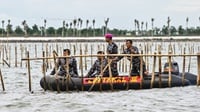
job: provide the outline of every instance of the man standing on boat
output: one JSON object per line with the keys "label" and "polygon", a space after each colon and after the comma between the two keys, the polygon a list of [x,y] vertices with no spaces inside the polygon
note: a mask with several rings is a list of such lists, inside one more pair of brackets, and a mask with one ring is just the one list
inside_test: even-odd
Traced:
{"label": "man standing on boat", "polygon": [[[68,68],[69,74],[71,77],[78,77],[77,62],[75,58],[74,57],[71,57],[67,58],[59,58],[57,61],[57,69],[58,67],[57,74],[60,76],[65,76],[67,74],[66,69],[67,68]],[[64,49],[63,52],[63,56],[70,56],[70,50],[68,49]],[[50,75],[54,75],[56,74],[55,70],[55,66],[53,70],[50,74]],[[69,65],[66,65],[67,64]],[[66,67],[67,66],[69,67]]]}
{"label": "man standing on boat", "polygon": [[[140,57],[138,56],[133,56],[131,60],[131,56],[127,56],[127,59],[130,61],[132,61],[131,75],[133,76],[134,75],[139,75],[140,71],[140,62],[141,64]],[[139,51],[137,47],[132,45],[132,40],[126,40],[126,48],[123,49],[123,53],[121,54],[139,54]],[[142,70],[144,76],[146,76],[148,73],[147,69],[146,71],[146,66],[143,60],[143,66],[142,64],[143,70],[143,72]],[[117,61],[121,60],[124,56],[119,56],[114,59],[116,61]]]}
{"label": "man standing on boat", "polygon": [[[118,47],[112,40],[112,36],[113,38],[112,34],[109,33],[105,35],[105,40],[108,44],[107,49],[107,54],[118,54]],[[113,75],[114,77],[119,75],[117,67],[117,62],[115,61],[113,61],[110,66],[111,66],[112,77]],[[108,59],[112,60],[113,59],[117,56],[108,56]]]}
{"label": "man standing on boat", "polygon": [[[106,56],[97,56],[97,60],[95,62],[92,66],[87,75],[85,76],[88,77],[93,77],[101,75],[104,77],[108,77],[109,76],[109,72],[107,67],[104,72],[103,70],[106,66],[108,64],[108,60],[104,57]],[[102,51],[98,51],[97,54],[100,55],[104,55],[104,52]],[[101,73],[102,72],[104,73]]]}

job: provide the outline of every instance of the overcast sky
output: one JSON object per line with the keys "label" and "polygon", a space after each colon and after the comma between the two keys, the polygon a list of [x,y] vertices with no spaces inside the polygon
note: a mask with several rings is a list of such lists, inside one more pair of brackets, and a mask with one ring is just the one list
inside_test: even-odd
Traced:
{"label": "overcast sky", "polygon": [[104,21],[108,16],[110,19],[108,27],[113,28],[129,29],[134,29],[134,19],[138,19],[140,21],[149,22],[150,25],[151,18],[155,18],[155,26],[162,27],[163,24],[166,24],[167,18],[169,15],[171,19],[171,23],[175,26],[182,25],[185,27],[186,21],[185,23],[186,17],[189,17],[189,26],[200,26],[200,20],[199,22],[200,12],[200,0],[0,0],[0,21],[5,20],[11,19],[11,23],[15,25],[21,25],[21,22],[25,19],[30,26],[34,24],[43,25],[43,20],[47,18],[47,26],[55,26],[57,27],[62,25],[62,21],[65,20],[70,23],[74,18],[82,18],[84,21],[83,25],[85,26],[85,22],[88,18],[91,22],[94,18],[96,21],[96,27],[101,27],[104,23]]}

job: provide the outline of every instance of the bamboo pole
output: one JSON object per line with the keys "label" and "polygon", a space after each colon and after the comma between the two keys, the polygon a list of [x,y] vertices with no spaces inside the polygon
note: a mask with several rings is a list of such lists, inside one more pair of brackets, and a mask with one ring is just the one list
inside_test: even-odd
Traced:
{"label": "bamboo pole", "polygon": [[[23,58],[23,52],[24,50],[22,45],[20,44],[21,55],[21,59]],[[20,65],[21,68],[22,66],[22,60],[21,60]]]}
{"label": "bamboo pole", "polygon": [[17,46],[15,46],[15,67],[17,67]]}
{"label": "bamboo pole", "polygon": [[[182,86],[186,85],[185,84],[185,56],[183,56],[183,64],[182,77]],[[185,53],[185,47],[184,49],[184,55]]]}
{"label": "bamboo pole", "polygon": [[35,43],[35,57],[37,57],[37,45]]}
{"label": "bamboo pole", "polygon": [[[84,57],[85,65],[85,70],[87,70],[87,57]],[[87,55],[88,50],[87,43],[85,46],[85,55]]]}
{"label": "bamboo pole", "polygon": [[197,81],[197,86],[199,86],[200,84],[200,53],[198,53],[197,61],[199,62],[197,62],[198,66],[197,64],[198,68],[198,72]]}
{"label": "bamboo pole", "polygon": [[32,91],[31,84],[31,77],[30,66],[30,62],[29,51],[27,51],[27,60],[28,58],[27,63],[27,65],[28,69],[27,67],[28,71],[29,83],[29,91],[31,92]]}
{"label": "bamboo pole", "polygon": [[[91,65],[93,65],[93,57],[91,57]],[[91,47],[91,55],[93,52],[92,53],[93,49],[92,43],[90,49]]]}
{"label": "bamboo pole", "polygon": [[69,91],[69,80],[70,76],[69,71],[69,58],[66,58],[66,64],[65,68],[66,72],[66,91]]}
{"label": "bamboo pole", "polygon": [[[46,68],[49,69],[49,61],[50,60],[46,59]],[[48,57],[48,52],[49,54],[48,49],[48,44],[46,44],[46,57]]]}
{"label": "bamboo pole", "polygon": [[[172,77],[171,71],[172,67],[171,56],[169,54],[168,60],[169,58],[168,62],[169,60],[169,70],[168,68],[169,73],[168,84],[169,87],[171,87]],[[171,52],[168,53],[171,54]]]}
{"label": "bamboo pole", "polygon": [[126,88],[128,91],[130,82],[132,71],[132,65],[133,67],[132,62],[132,58],[134,57],[131,56],[129,68],[129,79],[127,83],[127,88]]}
{"label": "bamboo pole", "polygon": [[4,53],[5,55],[4,50],[4,46],[3,46],[2,59],[2,64],[4,67],[4,60],[3,62],[4,58]]}
{"label": "bamboo pole", "polygon": [[[153,86],[155,79],[155,73],[156,61],[156,56],[154,56],[153,63],[152,76],[151,80],[151,84],[150,88],[153,88]],[[154,54],[156,54],[155,52]]]}
{"label": "bamboo pole", "polygon": [[[84,91],[84,87],[83,80],[84,76],[83,78],[83,59],[81,58],[83,58],[81,55],[80,60],[80,64],[81,74],[81,84],[82,82],[81,86],[81,90]],[[80,46],[80,56],[81,54],[82,56],[82,51],[81,44]]]}
{"label": "bamboo pole", "polygon": [[[143,87],[143,56],[141,55],[140,58],[140,80],[141,78],[140,85],[140,89],[144,88]],[[143,51],[141,51],[141,54],[144,54],[143,53]]]}
{"label": "bamboo pole", "polygon": [[5,91],[4,83],[2,73],[0,68],[0,76],[2,87],[3,91]]}
{"label": "bamboo pole", "polygon": [[[114,88],[113,90],[113,85],[112,76],[111,65],[109,64],[108,66],[109,70],[109,74],[110,82],[111,89],[113,92]],[[110,61],[112,65],[112,60],[110,59],[108,59],[109,63]]]}
{"label": "bamboo pole", "polygon": [[58,76],[57,69],[58,71],[58,66],[56,60],[56,54],[57,53],[53,52],[54,62],[55,67],[55,71],[56,75],[55,73],[56,80],[57,92],[60,93],[59,81]]}
{"label": "bamboo pole", "polygon": [[[162,71],[162,61],[161,63],[162,59],[161,61],[161,56],[157,57],[159,58],[159,86],[161,89],[162,85],[162,75],[161,77],[162,73],[161,75]],[[159,45],[158,52],[158,54],[161,54],[161,45]]]}
{"label": "bamboo pole", "polygon": [[[159,54],[161,55],[157,54],[156,55],[154,54],[106,54],[101,56],[149,56],[150,57],[155,56],[159,57],[157,56],[167,57],[171,56],[175,57],[188,56],[186,57],[191,56],[200,56],[200,54],[184,54],[186,55],[182,54]],[[99,55],[96,54],[94,55],[75,55],[72,57],[95,57]],[[42,57],[38,58],[30,58],[30,60],[42,60],[43,58],[44,57],[40,58]],[[70,57],[72,56],[58,56],[55,58],[61,58]],[[45,59],[53,59],[53,57],[45,57]],[[23,58],[22,61],[27,60],[29,60],[27,58]]]}
{"label": "bamboo pole", "polygon": [[8,55],[7,46],[4,47],[5,49],[6,60],[8,60]]}
{"label": "bamboo pole", "polygon": [[[44,90],[45,92],[47,88],[46,85],[46,72],[45,59],[43,59],[43,64],[42,68],[43,66],[42,70],[44,78]],[[45,52],[44,50],[42,54],[43,56],[44,58],[45,56]]]}
{"label": "bamboo pole", "polygon": [[11,46],[9,46],[9,57],[8,62],[9,60],[9,65],[11,65]]}

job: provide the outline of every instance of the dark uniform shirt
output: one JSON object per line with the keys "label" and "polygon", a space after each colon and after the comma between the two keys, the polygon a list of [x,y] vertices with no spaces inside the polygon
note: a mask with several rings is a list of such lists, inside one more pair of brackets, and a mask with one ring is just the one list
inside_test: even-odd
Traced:
{"label": "dark uniform shirt", "polygon": [[[107,47],[107,54],[118,54],[118,46],[113,42],[111,43],[109,43]],[[117,62],[112,62],[111,65],[112,76],[118,76],[119,74],[118,73],[117,66]],[[108,56],[109,59],[113,59],[117,56]]]}
{"label": "dark uniform shirt", "polygon": [[[98,59],[97,59],[93,65],[92,66],[87,75],[87,77],[94,77],[98,75],[100,75],[101,72],[105,67],[108,63],[108,61],[106,58],[102,60],[102,61]],[[105,77],[109,76],[109,73],[108,68],[107,68],[102,75]]]}
{"label": "dark uniform shirt", "polygon": [[[140,57],[138,56],[132,56],[132,67],[131,74],[133,75],[134,74],[138,74],[140,70]],[[138,49],[136,46],[131,46],[133,47],[124,49],[122,54],[139,54],[139,50]],[[143,64],[143,72],[146,71],[146,67],[144,61]],[[117,61],[121,60],[124,56],[119,56],[117,59]],[[131,60],[131,56],[127,56],[127,58],[130,62]]]}
{"label": "dark uniform shirt", "polygon": [[[69,71],[69,75],[71,75],[73,77],[78,77],[77,62],[75,58],[74,57],[70,57],[68,60],[69,69],[68,73]],[[68,68],[66,66],[67,61],[66,63],[66,58],[60,58],[60,60],[59,58],[57,62],[58,66],[58,75],[63,76],[67,74],[66,69],[64,68]],[[54,75],[55,73],[55,68],[54,68],[50,75]]]}

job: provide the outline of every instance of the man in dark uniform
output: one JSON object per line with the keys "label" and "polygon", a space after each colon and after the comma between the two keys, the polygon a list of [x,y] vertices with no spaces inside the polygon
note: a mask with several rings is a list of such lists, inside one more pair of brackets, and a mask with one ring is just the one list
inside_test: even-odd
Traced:
{"label": "man in dark uniform", "polygon": [[[109,72],[107,67],[106,70],[102,73],[104,74],[100,74],[106,66],[108,64],[108,60],[104,57],[106,56],[98,56],[96,61],[95,62],[92,66],[87,75],[85,76],[88,77],[94,77],[100,75],[102,75],[104,77],[108,77],[109,76]],[[98,51],[97,54],[104,54],[104,52],[102,51]]]}
{"label": "man in dark uniform", "polygon": [[[57,61],[57,68],[58,68],[57,72],[59,76],[65,76],[67,74],[66,69],[68,68],[69,75],[71,75],[71,77],[78,77],[77,62],[75,58],[74,57],[71,57],[67,58],[59,58]],[[63,52],[63,56],[70,56],[70,50],[68,49],[64,49]],[[53,70],[50,74],[51,75],[52,75],[56,74],[55,70],[55,66]],[[67,65],[65,64],[68,64],[68,67],[66,67]]]}
{"label": "man in dark uniform", "polygon": [[[118,54],[118,47],[112,40],[112,36],[113,38],[112,34],[109,34],[109,33],[105,35],[105,40],[108,44],[107,49],[107,54]],[[111,68],[112,76],[114,76],[114,77],[119,75],[117,68],[117,62],[115,61],[114,60],[111,64]],[[112,60],[113,59],[117,56],[108,56],[108,59]]]}
{"label": "man in dark uniform", "polygon": [[[127,59],[130,61],[132,61],[131,75],[139,75],[140,71],[140,65],[141,61],[139,60],[141,60],[139,56],[133,56],[131,60],[131,56],[127,56]],[[137,47],[132,45],[132,40],[126,40],[126,47],[127,48],[123,49],[123,53],[121,54],[139,54],[139,51]],[[148,73],[146,69],[146,66],[143,60],[143,66],[142,64],[143,70],[143,72],[142,70],[144,76],[146,76]],[[117,61],[121,60],[124,56],[120,56],[118,57],[117,57],[113,60]]]}

